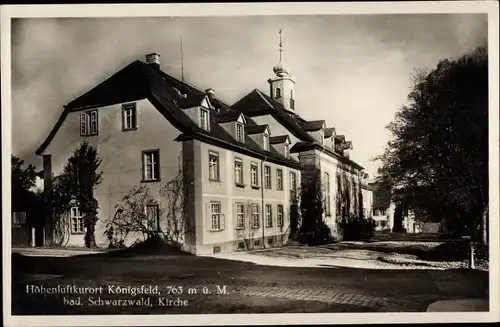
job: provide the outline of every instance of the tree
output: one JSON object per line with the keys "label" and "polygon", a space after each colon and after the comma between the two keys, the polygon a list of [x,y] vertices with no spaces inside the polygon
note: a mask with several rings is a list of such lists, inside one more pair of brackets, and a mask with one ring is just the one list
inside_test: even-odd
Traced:
{"label": "tree", "polygon": [[299,235],[299,242],[310,245],[325,244],[331,242],[333,239],[330,228],[325,223],[323,219],[325,200],[321,173],[320,169],[313,167],[305,167],[302,172],[302,177],[301,196],[300,207],[302,220]]}
{"label": "tree", "polygon": [[[487,48],[481,47],[454,60],[441,60],[435,69],[428,71],[423,70],[417,71],[413,79],[413,89],[408,97],[409,103],[401,108],[393,120],[387,127],[393,136],[381,157],[382,166],[379,172],[381,176],[392,184],[393,200],[397,203],[414,210],[417,216],[424,215],[435,221],[445,220],[449,226],[458,233],[466,229],[471,231],[473,237],[478,238],[478,225],[486,235],[487,225],[483,218],[488,208],[488,65]],[[483,235],[483,243],[487,239]]]}
{"label": "tree", "polygon": [[41,192],[37,191],[32,191],[32,189],[35,185],[36,175],[35,166],[31,165],[31,164],[24,168],[24,161],[15,156],[11,155],[11,212],[26,212],[27,218],[27,223],[33,227],[42,221],[37,219],[39,217],[43,217],[43,197]]}
{"label": "tree", "polygon": [[32,200],[32,194],[34,193],[29,190],[35,185],[36,174],[35,166],[31,165],[23,169],[24,161],[17,157],[11,154],[11,188],[12,212],[23,211],[27,211],[28,207]]}
{"label": "tree", "polygon": [[53,188],[53,214],[56,221],[55,226],[67,226],[61,222],[61,216],[66,210],[73,199],[79,207],[83,217],[83,224],[86,229],[85,236],[85,246],[91,248],[96,247],[95,236],[95,226],[98,219],[97,215],[98,203],[94,196],[94,190],[102,181],[102,171],[98,171],[102,160],[98,155],[97,148],[89,145],[87,141],[83,141],[68,160],[61,174],[53,179],[54,183]]}

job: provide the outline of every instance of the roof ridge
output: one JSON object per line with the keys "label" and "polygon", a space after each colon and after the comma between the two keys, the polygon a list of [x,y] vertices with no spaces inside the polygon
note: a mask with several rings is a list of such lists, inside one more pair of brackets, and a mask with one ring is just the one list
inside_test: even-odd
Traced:
{"label": "roof ridge", "polygon": [[[171,78],[175,79],[178,82],[186,85],[200,92],[205,94],[205,90],[209,88],[207,88],[204,90],[202,89],[198,86],[194,84],[192,84],[184,80],[181,80],[166,72],[162,70],[160,70],[163,74],[167,75]],[[218,97],[214,96],[215,99],[219,101],[224,105],[229,106],[227,107],[231,106],[226,102]]]}
{"label": "roof ridge", "polygon": [[275,107],[270,103],[259,89],[255,88],[254,91],[256,91],[261,98],[269,105],[271,109],[275,109]]}

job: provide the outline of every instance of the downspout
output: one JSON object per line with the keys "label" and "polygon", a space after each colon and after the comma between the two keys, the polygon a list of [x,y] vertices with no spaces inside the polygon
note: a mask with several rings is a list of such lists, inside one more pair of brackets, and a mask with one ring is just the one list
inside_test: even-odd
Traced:
{"label": "downspout", "polygon": [[264,171],[263,173],[264,167],[264,163],[267,159],[266,155],[262,161],[261,159],[261,170],[260,168],[261,174],[261,200],[262,206],[261,204],[262,212],[262,236],[263,248],[265,248],[265,214],[264,193],[264,187],[265,183],[264,178]]}

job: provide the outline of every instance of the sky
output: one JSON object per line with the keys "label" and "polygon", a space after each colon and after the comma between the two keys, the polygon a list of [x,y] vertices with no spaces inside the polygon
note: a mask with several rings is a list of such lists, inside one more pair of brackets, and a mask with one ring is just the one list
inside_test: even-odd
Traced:
{"label": "sky", "polygon": [[351,158],[363,166],[372,177],[376,174],[377,163],[371,160],[383,152],[390,135],[385,127],[404,104],[411,89],[411,75],[417,68],[434,68],[441,59],[457,57],[487,42],[487,18],[485,14],[406,14],[402,15],[313,15],[291,16],[195,17],[121,18],[36,18],[16,19],[12,20],[12,149],[14,154],[41,169],[41,159],[35,155],[35,151],[45,139],[63,111],[62,107],[135,60],[145,60],[144,54],[157,51],[161,56],[161,70],[176,77],[181,75],[180,35],[183,39],[184,79],[202,89],[213,88],[219,98],[230,104],[256,88],[268,93],[267,79],[273,75],[272,68],[278,61],[279,28],[283,28],[283,61],[290,70],[296,81],[294,93],[297,113],[307,120],[325,119],[328,127],[332,126],[354,143]]}

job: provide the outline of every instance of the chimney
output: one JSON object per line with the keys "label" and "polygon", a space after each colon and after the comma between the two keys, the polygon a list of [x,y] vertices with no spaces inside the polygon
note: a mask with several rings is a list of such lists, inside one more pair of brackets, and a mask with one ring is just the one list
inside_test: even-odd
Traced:
{"label": "chimney", "polygon": [[146,63],[151,65],[155,65],[158,69],[160,66],[160,54],[159,54],[155,52],[154,53],[146,54]]}

